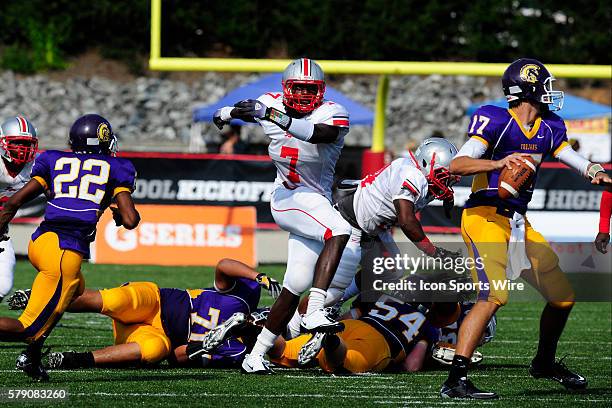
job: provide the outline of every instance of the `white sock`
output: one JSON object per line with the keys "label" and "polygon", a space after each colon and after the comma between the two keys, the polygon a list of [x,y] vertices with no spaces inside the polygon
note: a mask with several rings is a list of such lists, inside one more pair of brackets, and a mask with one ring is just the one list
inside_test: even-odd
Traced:
{"label": "white sock", "polygon": [[297,310],[294,314],[287,327],[287,332],[288,337],[287,340],[292,339],[300,335],[301,331],[300,330],[301,320],[302,320],[301,316]]}
{"label": "white sock", "polygon": [[266,328],[265,326],[257,338],[256,344],[251,352],[251,355],[255,355],[264,356],[273,346],[275,341],[278,336]]}
{"label": "white sock", "polygon": [[317,310],[324,308],[324,304],[326,296],[326,291],[318,288],[311,288],[310,290],[308,303],[306,315],[308,315]]}

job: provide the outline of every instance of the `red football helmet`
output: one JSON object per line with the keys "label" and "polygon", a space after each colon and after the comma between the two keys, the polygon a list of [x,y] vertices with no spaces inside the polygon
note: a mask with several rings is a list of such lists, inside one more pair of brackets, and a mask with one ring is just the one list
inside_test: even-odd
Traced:
{"label": "red football helmet", "polygon": [[283,94],[283,101],[284,105],[300,113],[306,114],[311,112],[322,104],[325,90],[325,82],[323,70],[316,61],[306,58],[303,58],[292,61],[284,71],[282,80]]}

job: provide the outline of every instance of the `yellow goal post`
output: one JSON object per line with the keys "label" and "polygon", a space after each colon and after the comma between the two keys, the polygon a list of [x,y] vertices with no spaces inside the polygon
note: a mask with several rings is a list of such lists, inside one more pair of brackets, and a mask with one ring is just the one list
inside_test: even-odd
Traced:
{"label": "yellow goal post", "polygon": [[[380,75],[377,94],[371,151],[376,152],[384,151],[385,112],[388,89],[388,75],[433,75],[500,76],[508,65],[504,63],[389,61],[330,60],[317,60],[327,74],[355,74]],[[161,56],[161,40],[162,0],[151,0],[151,28],[149,69],[153,70],[166,71],[209,71],[232,72],[281,72],[291,61],[286,59],[203,58],[173,58]],[[612,65],[546,64],[557,78],[595,78],[612,79]]]}

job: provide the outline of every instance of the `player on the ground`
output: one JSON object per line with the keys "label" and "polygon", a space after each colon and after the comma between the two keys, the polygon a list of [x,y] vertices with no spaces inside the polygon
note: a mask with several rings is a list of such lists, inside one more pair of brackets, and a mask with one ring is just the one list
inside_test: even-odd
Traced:
{"label": "player on the ground", "polygon": [[[315,357],[319,366],[329,373],[350,373],[379,372],[384,370],[392,364],[404,371],[419,371],[423,366],[430,346],[437,341],[439,333],[438,327],[446,325],[457,319],[459,312],[458,304],[417,304],[407,303],[388,295],[381,295],[375,303],[364,303],[358,300],[353,304],[352,317],[343,321],[345,329],[337,334],[325,333],[305,334],[290,340],[279,337],[268,353],[272,361],[280,365],[288,367],[308,366]],[[312,338],[316,338],[318,343],[316,348],[306,359],[301,351],[307,343],[312,343]],[[204,342],[209,344],[210,349],[214,351],[214,344],[218,344],[220,339],[215,342],[208,342],[206,338]]]}
{"label": "player on the ground", "polygon": [[607,247],[610,241],[610,222],[612,215],[612,186],[607,186],[601,197],[600,210],[600,214],[599,231],[595,239],[595,245],[598,251],[602,253],[607,253]]}
{"label": "player on the ground", "polygon": [[[392,256],[400,252],[389,231],[392,227],[399,226],[407,238],[426,254],[435,257],[454,257],[458,254],[433,245],[424,232],[416,214],[436,198],[447,203],[453,200],[452,185],[459,180],[449,172],[450,162],[457,152],[456,147],[444,138],[428,138],[422,142],[411,157],[397,159],[387,166],[359,181],[352,192],[346,191],[335,205],[343,217],[353,228],[350,241],[356,240],[359,245],[362,234],[371,237],[379,237]],[[345,251],[327,294],[325,306],[333,305],[341,298],[357,272],[361,258],[361,251]],[[295,314],[289,324],[289,332],[292,337],[299,332],[300,315]]]}
{"label": "player on the ground", "polygon": [[[32,163],[38,150],[38,141],[36,129],[28,119],[22,116],[15,116],[3,122],[0,126],[0,155],[2,159],[0,165],[0,209],[10,197],[30,180],[30,174],[32,167]],[[10,291],[12,287],[16,259],[12,243],[10,239],[0,242],[0,302]]]}
{"label": "player on the ground", "polygon": [[[461,312],[456,322],[441,328],[440,339],[432,351],[432,359],[443,365],[451,365],[454,357],[459,328],[462,322],[475,304],[471,302],[463,302],[460,304]],[[481,346],[493,340],[496,334],[497,322],[496,316],[494,314],[487,325],[484,333],[477,345]],[[475,350],[471,359],[471,365],[479,364],[483,359],[483,355],[479,351]]]}
{"label": "player on the ground", "polygon": [[278,170],[271,199],[271,211],[276,223],[289,234],[287,270],[283,282],[283,290],[271,309],[269,317],[252,351],[243,361],[243,372],[265,374],[272,373],[264,357],[278,335],[283,331],[297,307],[300,295],[311,287],[308,308],[301,323],[307,331],[338,332],[343,325],[330,319],[325,312],[324,305],[327,290],[337,268],[343,251],[349,239],[351,227],[331,205],[331,190],[335,167],[349,129],[349,115],[345,108],[338,104],[324,99],[325,81],[322,69],[314,60],[303,58],[292,61],[284,71],[282,83],[283,92],[269,92],[254,100],[241,101],[233,107],[224,107],[215,113],[214,122],[219,126],[229,122],[232,118],[259,123],[270,138],[269,154]]}
{"label": "player on the ground", "polygon": [[0,216],[0,240],[8,240],[8,225],[20,207],[45,191],[50,198],[47,204],[44,220],[32,236],[28,250],[29,260],[39,272],[32,285],[31,297],[25,310],[18,319],[0,317],[0,341],[25,341],[29,347],[17,358],[17,368],[36,380],[48,380],[48,376],[41,364],[41,352],[43,343],[71,301],[83,291],[84,280],[80,270],[82,260],[89,257],[89,245],[95,238],[96,225],[100,215],[114,198],[117,208],[111,207],[116,224],[131,230],[138,225],[140,218],[131,197],[134,186],[136,172],[131,162],[115,157],[117,140],[108,121],[99,115],[90,114],[77,119],[70,129],[69,142],[72,152],[46,151],[37,157],[32,168],[31,180],[6,202]]}
{"label": "player on the ground", "polygon": [[[533,229],[524,216],[533,193],[533,183],[516,198],[500,200],[497,190],[499,174],[504,167],[520,164],[521,157],[529,155],[540,159],[546,155],[551,155],[579,172],[595,185],[611,180],[600,165],[591,163],[576,153],[569,145],[563,120],[551,111],[561,109],[563,93],[552,89],[554,78],[542,63],[533,59],[520,59],[509,65],[502,78],[503,90],[509,103],[509,110],[489,105],[480,107],[473,115],[468,130],[469,140],[461,149],[449,168],[456,175],[475,175],[471,194],[462,213],[462,235],[471,257],[483,259],[485,268],[471,271],[475,282],[489,283],[522,274],[548,301],[541,318],[538,350],[528,370],[534,378],[549,378],[559,382],[569,389],[584,389],[588,383],[585,378],[571,371],[560,361],[555,361],[557,344],[574,303],[573,291],[558,264],[558,259],[542,235]],[[507,302],[508,291],[490,286],[479,291],[477,302],[461,324],[456,347],[456,352],[449,375],[441,390],[441,397],[490,399],[497,397],[496,393],[478,390],[467,377],[469,360],[491,316]],[[511,231],[517,242],[525,242],[527,250],[520,251],[510,259],[507,255]]]}
{"label": "player on the ground", "polygon": [[273,297],[279,296],[280,284],[273,279],[248,267],[239,261],[224,259],[216,265],[214,287],[204,289],[189,289],[159,288],[154,282],[131,282],[116,288],[101,290],[87,290],[71,303],[66,311],[74,313],[99,313],[112,318],[115,345],[90,352],[54,352],[49,355],[49,367],[55,369],[67,369],[131,365],[138,364],[154,364],[166,359],[181,364],[189,364],[191,360],[195,366],[230,367],[240,364],[246,352],[246,347],[241,340],[233,338],[226,341],[211,354],[201,352],[201,345],[204,335],[222,323],[227,331],[244,322],[244,317],[255,311],[259,301],[261,288],[267,289]]}

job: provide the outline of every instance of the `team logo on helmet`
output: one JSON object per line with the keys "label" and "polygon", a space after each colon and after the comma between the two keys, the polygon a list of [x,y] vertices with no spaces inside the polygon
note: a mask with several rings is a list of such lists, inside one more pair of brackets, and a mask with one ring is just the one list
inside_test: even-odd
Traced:
{"label": "team logo on helmet", "polygon": [[540,68],[541,67],[535,64],[528,64],[523,66],[520,70],[520,71],[519,75],[522,80],[526,82],[535,83],[537,82]]}
{"label": "team logo on helmet", "polygon": [[104,142],[108,142],[110,141],[111,133],[109,128],[107,124],[105,123],[100,123],[97,129],[97,134],[99,141]]}

